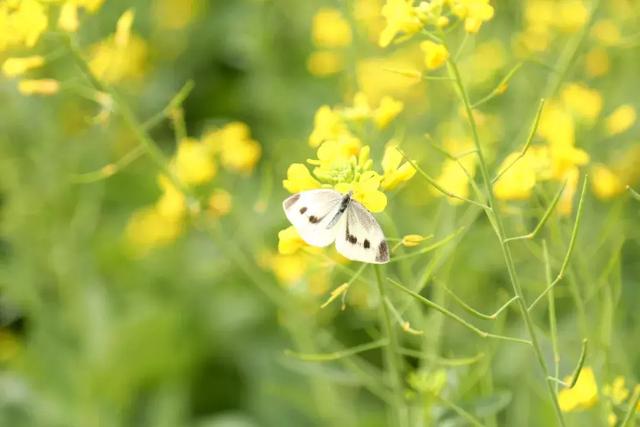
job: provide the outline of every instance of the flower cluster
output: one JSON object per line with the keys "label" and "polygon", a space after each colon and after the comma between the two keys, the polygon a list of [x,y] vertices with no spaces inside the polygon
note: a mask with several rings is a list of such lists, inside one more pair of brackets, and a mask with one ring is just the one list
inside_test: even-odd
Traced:
{"label": "flower cluster", "polygon": [[344,67],[344,54],[343,50],[351,44],[352,40],[352,30],[350,25],[339,10],[331,8],[322,8],[314,15],[312,25],[312,41],[317,50],[310,55],[307,62],[307,67],[312,74],[318,76],[324,76],[333,74],[341,71]]}
{"label": "flower cluster", "polygon": [[490,21],[495,13],[488,0],[440,0],[422,1],[418,6],[411,0],[388,0],[382,9],[382,14],[386,20],[386,25],[380,34],[379,43],[380,47],[387,47],[398,35],[411,36],[425,28],[431,28],[442,29],[450,24],[449,15],[463,21],[465,30],[469,33],[477,33],[484,22]]}
{"label": "flower cluster", "polygon": [[[177,150],[170,163],[170,169],[178,181],[206,200],[204,207],[206,214],[214,218],[218,218],[230,212],[232,205],[231,195],[224,189],[215,186],[214,179],[218,173],[218,164],[228,171],[245,174],[251,173],[260,157],[261,149],[259,144],[250,137],[249,129],[244,123],[233,122],[220,129],[213,130],[205,134],[201,139],[185,138],[179,142]],[[126,231],[126,237],[136,251],[143,254],[154,248],[173,242],[181,233],[189,215],[199,213],[190,211],[185,194],[166,176],[160,175],[157,180],[162,193],[154,205],[143,208],[135,213],[130,219]]]}

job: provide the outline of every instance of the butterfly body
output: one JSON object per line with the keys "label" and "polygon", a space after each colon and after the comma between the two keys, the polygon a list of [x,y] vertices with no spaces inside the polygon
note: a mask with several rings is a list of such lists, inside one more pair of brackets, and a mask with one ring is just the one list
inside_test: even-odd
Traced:
{"label": "butterfly body", "polygon": [[283,202],[283,208],[288,219],[294,226],[304,241],[313,246],[325,247],[335,242],[337,251],[349,259],[362,262],[382,264],[389,261],[389,250],[381,228],[371,213],[362,205],[352,198],[351,192],[344,194],[328,189],[318,189],[303,192],[292,195]]}

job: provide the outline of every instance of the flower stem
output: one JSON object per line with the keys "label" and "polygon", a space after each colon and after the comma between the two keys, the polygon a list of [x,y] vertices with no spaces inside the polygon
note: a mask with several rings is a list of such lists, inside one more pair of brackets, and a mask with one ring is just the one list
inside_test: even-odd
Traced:
{"label": "flower stem", "polygon": [[385,302],[387,298],[380,270],[380,266],[376,265],[374,267],[379,293],[380,316],[384,336],[388,338],[388,343],[385,347],[385,354],[386,364],[389,370],[390,375],[391,385],[394,391],[393,396],[393,411],[394,425],[402,427],[407,425],[407,418],[406,407],[403,401],[403,392],[400,353],[400,348],[396,331],[392,324],[390,312]]}
{"label": "flower stem", "polygon": [[[550,373],[539,342],[532,319],[529,313],[522,289],[518,279],[512,254],[510,248],[505,242],[505,233],[502,218],[495,208],[495,201],[486,162],[480,141],[475,119],[472,112],[470,100],[455,61],[449,60],[448,65],[449,71],[454,80],[465,109],[466,114],[471,128],[474,144],[477,152],[482,179],[486,194],[486,201],[489,209],[485,210],[490,221],[494,226],[507,269],[511,284],[519,305],[537,360],[544,374],[545,379],[549,377]],[[545,380],[552,403],[556,413],[559,424],[565,427],[565,422],[558,402],[554,387],[549,382]]]}

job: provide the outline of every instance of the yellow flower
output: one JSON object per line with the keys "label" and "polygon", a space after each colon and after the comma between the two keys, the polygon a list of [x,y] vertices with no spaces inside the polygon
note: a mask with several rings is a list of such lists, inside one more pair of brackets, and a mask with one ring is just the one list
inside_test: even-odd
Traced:
{"label": "yellow flower", "polygon": [[408,162],[401,163],[404,158],[401,153],[397,148],[397,146],[393,141],[386,146],[382,161],[383,175],[381,184],[381,188],[385,190],[390,190],[395,188],[400,184],[407,181],[413,177],[417,170]]}
{"label": "yellow flower", "polygon": [[40,56],[31,56],[27,57],[12,57],[5,60],[2,66],[2,72],[8,77],[15,77],[23,74],[27,71],[36,68],[40,67],[45,63],[44,57]]}
{"label": "yellow flower", "polygon": [[389,96],[384,96],[381,100],[379,105],[377,109],[373,111],[373,119],[376,125],[379,129],[383,129],[387,127],[397,116],[404,108],[403,102],[396,100]]}
{"label": "yellow flower", "polygon": [[550,145],[559,146],[573,146],[575,141],[575,126],[573,118],[570,113],[565,110],[558,102],[549,102],[545,107],[541,117],[538,129],[538,133],[549,142]]}
{"label": "yellow flower", "polygon": [[278,252],[283,255],[291,255],[297,252],[301,248],[307,246],[307,245],[301,237],[293,226],[289,226],[289,227],[278,232]]}
{"label": "yellow flower", "polygon": [[351,191],[353,192],[352,197],[361,203],[371,212],[382,212],[385,208],[387,203],[387,199],[385,194],[378,190],[382,177],[374,171],[368,171],[362,174],[361,174],[358,180],[350,183],[340,183],[335,186],[335,190],[344,193]]}
{"label": "yellow flower", "polygon": [[606,119],[605,124],[607,132],[611,135],[616,135],[625,132],[633,126],[636,120],[636,111],[633,106],[626,104],[627,105],[622,105],[615,109]]}
{"label": "yellow flower", "polygon": [[572,33],[581,29],[587,21],[589,13],[583,1],[581,0],[565,0],[558,3],[554,11],[554,24],[560,31]]}
{"label": "yellow flower", "polygon": [[564,174],[562,179],[566,180],[566,185],[560,197],[557,209],[558,213],[562,216],[567,216],[571,214],[573,207],[573,200],[577,191],[580,173],[578,168],[574,166],[567,170]]}
{"label": "yellow flower", "polygon": [[317,150],[317,159],[309,162],[317,167],[314,170],[314,175],[321,180],[331,182],[343,182],[353,179],[354,172],[354,160],[361,151],[361,144],[360,140],[352,136],[348,136],[337,140],[329,140],[323,143]]}
{"label": "yellow flower", "polygon": [[291,255],[271,254],[263,259],[262,265],[271,269],[280,283],[290,286],[297,282],[304,276],[308,269],[309,265],[309,258],[304,252]]}
{"label": "yellow flower", "polygon": [[382,14],[386,21],[386,25],[380,34],[378,43],[380,47],[384,47],[388,46],[396,35],[400,33],[411,35],[419,31],[423,27],[412,4],[412,0],[387,0],[382,9]]}
{"label": "yellow flower", "polygon": [[55,94],[59,91],[60,87],[60,83],[56,80],[50,79],[41,79],[37,80],[21,80],[18,84],[18,91],[24,95],[51,95]]}
{"label": "yellow flower", "polygon": [[[598,400],[598,390],[593,371],[590,367],[584,367],[581,372],[578,380],[574,387],[570,389],[568,388],[561,390],[558,395],[558,402],[563,412],[570,412],[578,410],[587,409],[595,405]],[[566,378],[565,382],[570,381],[570,378]]]}
{"label": "yellow flower", "polygon": [[231,122],[221,129],[211,131],[205,135],[203,139],[205,143],[211,147],[215,153],[219,153],[222,166],[232,171],[247,173],[251,172],[254,168],[261,155],[261,147],[255,140],[251,139],[249,127],[245,124],[240,122]]}
{"label": "yellow flower", "polygon": [[[507,170],[493,186],[493,191],[497,199],[504,200],[524,200],[529,198],[536,183],[536,171],[531,162],[529,162],[525,156]],[[521,154],[516,152],[507,156],[500,167],[500,170],[504,169],[514,161]]]}
{"label": "yellow flower", "polygon": [[608,19],[604,19],[599,21],[594,24],[591,30],[591,35],[601,43],[608,46],[614,45],[620,42],[621,38],[621,34],[618,25],[613,21]]}
{"label": "yellow flower", "polygon": [[288,192],[295,193],[312,189],[319,188],[321,185],[311,174],[305,165],[300,163],[295,163],[290,165],[287,171],[287,179],[283,180],[283,186]]}
{"label": "yellow flower", "polygon": [[569,109],[582,118],[592,121],[600,114],[602,107],[602,97],[598,91],[589,88],[583,85],[573,83],[567,85],[563,88],[561,96],[564,103]]}
{"label": "yellow flower", "polygon": [[309,138],[309,146],[316,147],[327,140],[331,140],[336,139],[348,133],[347,127],[339,113],[336,112],[326,105],[322,105],[316,112],[314,119],[314,128]]}
{"label": "yellow flower", "polygon": [[581,166],[585,165],[589,162],[590,158],[589,154],[583,150],[571,146],[559,145],[553,145],[549,147],[550,151],[551,163],[550,177],[560,180],[563,180],[566,174],[571,171],[577,166]]}
{"label": "yellow flower", "polygon": [[330,8],[321,8],[315,15],[313,19],[312,30],[313,41],[316,46],[324,48],[332,48],[348,46],[352,40],[351,28],[349,24],[342,15],[339,10]]}
{"label": "yellow flower", "polygon": [[630,392],[625,385],[625,378],[621,376],[617,376],[611,384],[605,385],[603,392],[604,395],[610,397],[614,405],[619,405],[623,403],[629,396]]}
{"label": "yellow flower", "polygon": [[132,9],[128,9],[121,15],[116,24],[116,30],[114,36],[114,40],[116,45],[120,47],[124,47],[128,45],[131,37],[131,31],[135,15]]}
{"label": "yellow flower", "polygon": [[167,177],[161,175],[158,179],[159,185],[163,191],[162,195],[156,202],[155,206],[157,213],[168,219],[175,221],[179,221],[184,218],[186,211],[186,202],[183,193],[174,186]]}
{"label": "yellow flower", "polygon": [[93,73],[100,79],[109,83],[116,83],[128,79],[138,79],[142,77],[146,70],[147,48],[145,41],[138,37],[134,36],[130,36],[128,43],[124,46],[118,45],[113,37],[107,39],[97,43],[90,48],[90,53],[89,66]]}
{"label": "yellow flower", "polygon": [[357,92],[354,96],[353,103],[352,107],[348,107],[343,110],[342,113],[345,119],[352,121],[361,121],[369,118],[372,112],[368,99],[367,95],[362,92]]}
{"label": "yellow flower", "polygon": [[404,235],[401,241],[402,245],[406,247],[413,247],[417,246],[426,239],[426,237],[416,234],[414,234]]}
{"label": "yellow flower", "polygon": [[[439,185],[451,193],[461,197],[468,198],[469,194],[469,178],[467,172],[472,178],[474,175],[476,162],[472,156],[467,156],[459,160],[465,168],[464,171],[456,161],[448,159],[444,162],[441,173],[436,180]],[[448,202],[453,205],[462,204],[461,200],[453,198],[448,198]],[[439,197],[444,195],[435,189],[433,189],[433,194]]]}
{"label": "yellow flower", "polygon": [[68,1],[63,4],[61,9],[60,14],[58,21],[58,27],[67,32],[75,32],[79,29],[78,9],[78,5],[73,1]]}
{"label": "yellow flower", "polygon": [[592,188],[596,196],[601,199],[609,199],[620,194],[625,191],[625,186],[618,176],[610,169],[604,165],[600,164],[595,164],[592,168],[592,175],[591,182]]}
{"label": "yellow flower", "polygon": [[182,228],[182,222],[163,215],[154,207],[148,207],[135,212],[129,220],[126,228],[125,235],[128,242],[138,251],[143,254],[156,247],[162,246],[172,242],[181,234]]}
{"label": "yellow flower", "polygon": [[442,66],[447,60],[449,56],[449,52],[445,46],[431,41],[425,41],[420,44],[420,48],[425,52],[425,65],[428,70],[436,69]]}
{"label": "yellow flower", "polygon": [[208,212],[216,218],[221,217],[227,215],[231,211],[232,207],[232,197],[230,193],[223,189],[219,188],[218,189],[214,189],[209,198],[208,203]]}
{"label": "yellow flower", "polygon": [[483,23],[488,21],[493,18],[494,12],[493,7],[489,4],[489,0],[452,0],[452,7],[453,13],[461,19],[464,19],[465,31],[469,33],[477,33]]}
{"label": "yellow flower", "polygon": [[307,68],[312,75],[322,77],[340,72],[344,67],[344,63],[343,54],[331,51],[315,51],[307,58]]}
{"label": "yellow flower", "polygon": [[19,1],[5,1],[0,4],[0,52],[8,48],[19,47],[33,47],[37,42],[43,32],[47,29],[48,25],[47,11],[42,3],[35,0],[23,0]]}
{"label": "yellow flower", "polygon": [[217,171],[211,148],[207,145],[191,138],[188,138],[180,142],[173,164],[179,179],[186,184],[191,185],[203,184],[213,179]]}
{"label": "yellow flower", "polygon": [[593,77],[599,77],[605,75],[609,72],[610,67],[610,63],[609,56],[606,49],[598,47],[596,47],[586,53],[585,60],[585,69],[588,76]]}

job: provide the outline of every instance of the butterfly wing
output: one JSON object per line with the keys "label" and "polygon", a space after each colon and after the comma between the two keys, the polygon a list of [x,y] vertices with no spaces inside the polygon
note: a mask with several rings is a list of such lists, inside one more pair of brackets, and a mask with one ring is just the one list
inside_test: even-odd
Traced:
{"label": "butterfly wing", "polygon": [[345,213],[345,217],[339,224],[336,240],[336,248],[338,252],[349,259],[369,263],[381,264],[389,262],[389,250],[382,229],[374,217],[366,208],[356,201],[352,199]]}
{"label": "butterfly wing", "polygon": [[335,241],[339,222],[331,227],[327,227],[339,209],[342,198],[342,194],[334,190],[322,189],[304,191],[293,195],[283,201],[283,208],[286,215],[289,220],[294,226],[304,241],[313,246],[324,247],[329,245]]}

